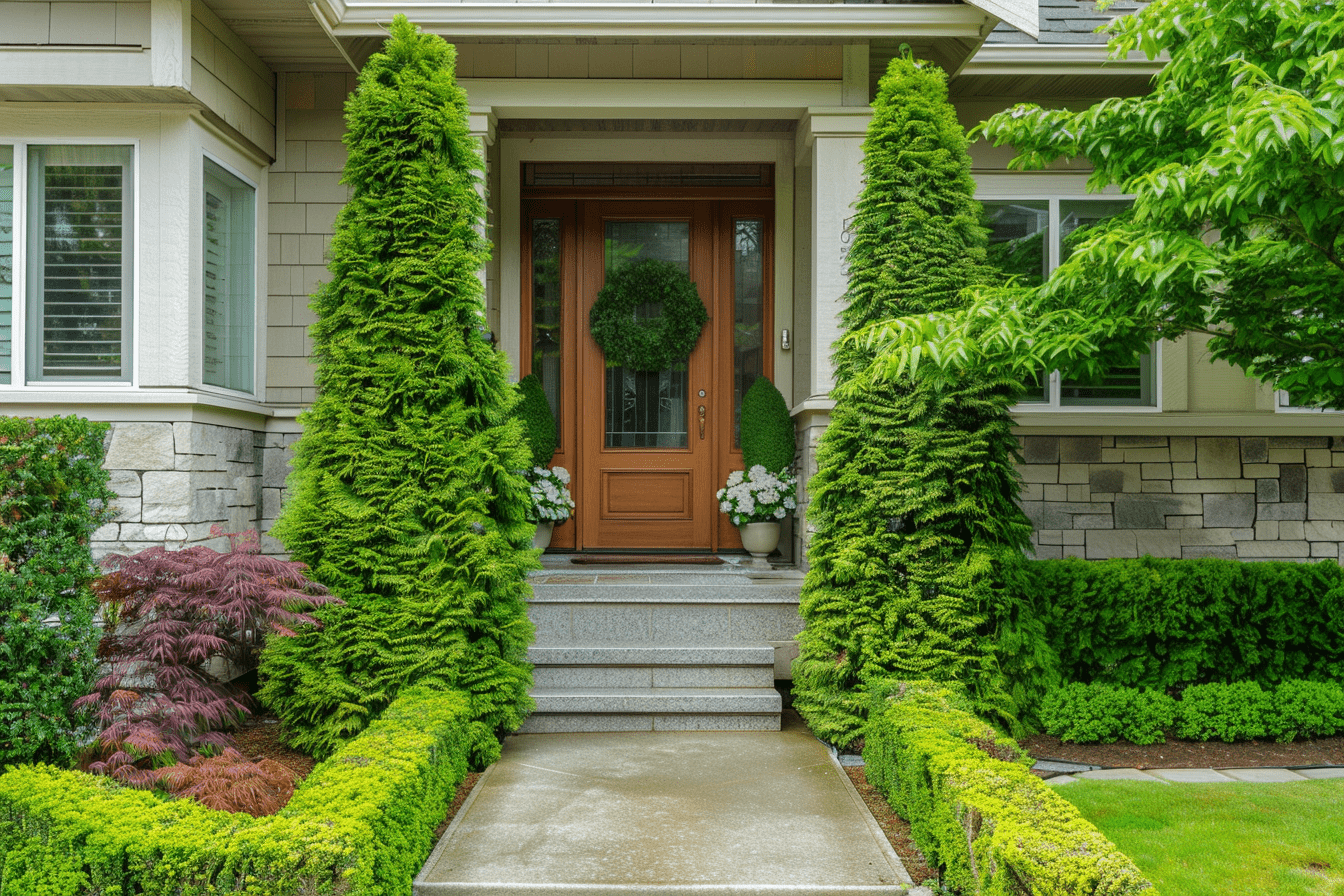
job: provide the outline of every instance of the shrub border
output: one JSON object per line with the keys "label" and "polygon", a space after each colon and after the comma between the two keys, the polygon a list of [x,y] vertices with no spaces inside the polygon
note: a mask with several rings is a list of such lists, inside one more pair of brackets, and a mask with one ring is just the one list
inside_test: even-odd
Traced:
{"label": "shrub border", "polygon": [[[943,867],[943,884],[954,892],[1048,896],[1158,894],[1129,858],[1077,812],[1074,807],[1028,771],[1024,754],[1018,745],[966,711],[965,698],[945,686],[925,681],[874,685],[870,692],[875,694],[865,734],[864,760],[868,780],[886,796],[893,809],[911,823],[912,836],[932,866]],[[995,758],[991,752],[1011,759]]]}
{"label": "shrub border", "polygon": [[204,894],[224,891],[260,896],[290,896],[301,893],[362,896],[409,894],[412,879],[430,853],[432,834],[455,790],[466,774],[473,725],[468,701],[461,693],[415,688],[404,691],[368,729],[314,769],[281,813],[256,820],[244,814],[213,811],[192,802],[119,787],[108,779],[42,765],[10,767],[0,777],[0,895],[69,896],[89,892]]}

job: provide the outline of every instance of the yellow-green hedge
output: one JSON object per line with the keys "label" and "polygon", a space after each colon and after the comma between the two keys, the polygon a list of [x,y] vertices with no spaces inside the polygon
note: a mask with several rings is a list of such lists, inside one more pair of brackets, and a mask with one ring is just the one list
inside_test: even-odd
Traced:
{"label": "yellow-green hedge", "polygon": [[464,695],[420,688],[403,692],[376,723],[312,771],[280,814],[263,818],[213,811],[187,800],[167,800],[155,794],[122,788],[105,778],[40,765],[11,767],[0,777],[0,896],[130,896],[201,896],[205,894],[390,896],[410,893],[412,879],[429,854],[433,830],[467,770],[471,717]]}
{"label": "yellow-green hedge", "polygon": [[943,881],[953,892],[991,896],[1157,896],[1155,889],[1126,857],[1066,801],[1028,771],[1028,762],[1018,745],[966,711],[963,697],[946,687],[928,682],[907,682],[872,690],[887,695],[874,701],[865,733],[864,759],[868,780],[885,795],[895,811],[911,823],[912,835],[931,865],[943,868]]}

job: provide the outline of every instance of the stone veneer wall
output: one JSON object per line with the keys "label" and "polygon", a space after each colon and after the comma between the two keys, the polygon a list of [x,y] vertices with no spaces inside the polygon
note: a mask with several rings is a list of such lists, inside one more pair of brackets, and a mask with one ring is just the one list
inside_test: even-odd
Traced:
{"label": "stone veneer wall", "polygon": [[[193,422],[122,422],[111,425],[104,466],[110,473],[110,485],[117,494],[118,518],[93,533],[93,549],[97,558],[110,553],[132,553],[155,545],[178,548],[203,542],[219,549],[225,541],[212,538],[210,528],[219,523],[227,533],[254,529],[267,533],[278,514],[291,448],[298,434],[265,432]],[[273,539],[263,537],[265,553],[283,553],[283,548]]]}
{"label": "stone veneer wall", "polygon": [[1145,555],[1179,558],[1218,557],[1251,560],[1339,559],[1344,533],[1344,437],[1252,437],[1118,436],[1029,436],[1022,438],[1023,503],[1036,531],[1033,539],[1038,558],[1083,557],[1088,559],[1129,558]]}

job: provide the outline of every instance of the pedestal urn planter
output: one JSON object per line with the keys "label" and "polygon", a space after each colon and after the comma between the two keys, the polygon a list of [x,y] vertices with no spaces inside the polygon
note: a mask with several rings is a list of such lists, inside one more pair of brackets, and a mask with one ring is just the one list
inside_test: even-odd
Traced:
{"label": "pedestal urn planter", "polygon": [[549,546],[552,536],[555,522],[551,520],[538,521],[535,533],[534,532],[533,545],[534,549],[544,550]]}
{"label": "pedestal urn planter", "polygon": [[743,546],[754,559],[763,561],[778,545],[781,527],[779,522],[756,522],[742,524],[738,527]]}

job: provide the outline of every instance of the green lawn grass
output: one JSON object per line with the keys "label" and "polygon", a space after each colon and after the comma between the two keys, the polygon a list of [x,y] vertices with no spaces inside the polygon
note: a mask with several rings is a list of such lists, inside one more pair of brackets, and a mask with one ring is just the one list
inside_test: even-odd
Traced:
{"label": "green lawn grass", "polygon": [[1280,894],[1286,896],[1344,896],[1344,779],[1277,784],[1163,784],[1127,781],[1080,781],[1057,788],[1077,809],[1128,855],[1165,896],[1225,896],[1249,894]]}

